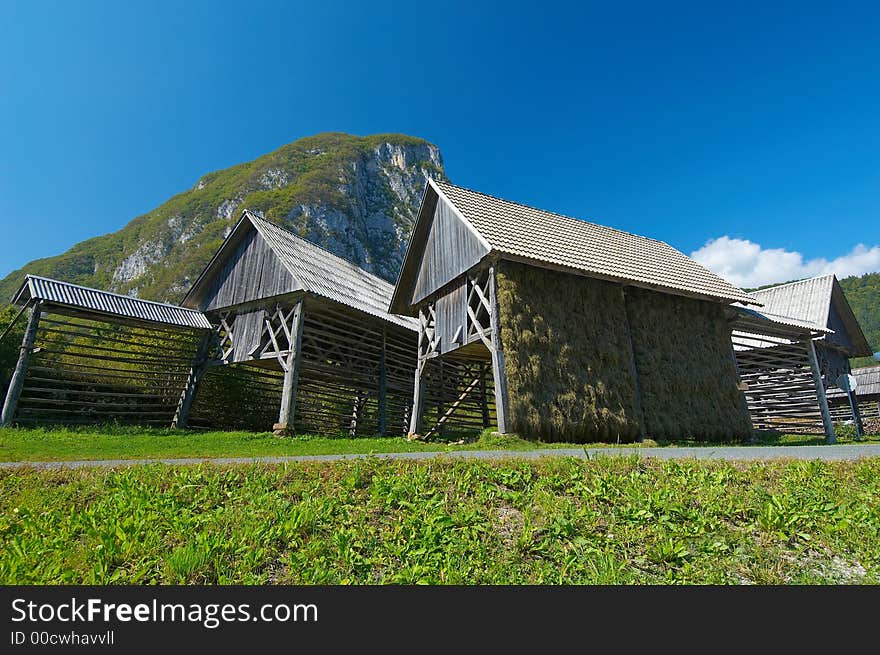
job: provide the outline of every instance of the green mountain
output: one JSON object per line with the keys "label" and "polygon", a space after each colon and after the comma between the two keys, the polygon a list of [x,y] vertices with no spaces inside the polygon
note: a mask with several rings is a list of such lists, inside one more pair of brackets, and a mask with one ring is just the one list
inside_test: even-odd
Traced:
{"label": "green mountain", "polygon": [[361,137],[340,133],[325,133],[295,141],[253,161],[202,176],[192,188],[177,195],[147,214],[135,218],[119,231],[79,243],[63,254],[31,262],[0,281],[0,301],[9,300],[27,272],[160,301],[179,302],[245,209],[251,209],[390,281],[395,279],[418,208],[427,176],[445,179],[440,149],[421,139],[399,134],[385,134]]}
{"label": "green mountain", "polygon": [[[850,277],[840,280],[841,287],[860,324],[865,335],[874,352],[880,351],[880,273],[869,273],[858,277]],[[852,360],[853,367],[866,366],[877,363],[868,357]]]}

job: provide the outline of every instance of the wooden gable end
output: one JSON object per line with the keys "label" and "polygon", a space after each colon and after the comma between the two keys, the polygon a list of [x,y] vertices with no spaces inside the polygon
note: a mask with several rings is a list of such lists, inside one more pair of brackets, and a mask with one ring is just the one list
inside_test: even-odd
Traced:
{"label": "wooden gable end", "polygon": [[473,231],[444,197],[438,197],[433,212],[433,216],[426,240],[414,285],[410,304],[415,305],[477,264],[489,251]]}
{"label": "wooden gable end", "polygon": [[854,345],[848,329],[834,304],[832,302],[829,312],[827,327],[832,330],[834,330],[834,334],[826,335],[825,340],[838,346],[847,351],[853,350]]}
{"label": "wooden gable end", "polygon": [[849,304],[837,279],[834,278],[827,322],[827,328],[834,330],[834,334],[825,336],[825,341],[836,346],[845,352],[849,357],[870,356],[872,352],[860,325]]}
{"label": "wooden gable end", "polygon": [[199,305],[204,312],[238,305],[295,291],[302,287],[281,261],[257,230],[251,227],[242,237],[238,244],[225,259],[218,262],[212,278],[207,285],[208,290],[200,300]]}

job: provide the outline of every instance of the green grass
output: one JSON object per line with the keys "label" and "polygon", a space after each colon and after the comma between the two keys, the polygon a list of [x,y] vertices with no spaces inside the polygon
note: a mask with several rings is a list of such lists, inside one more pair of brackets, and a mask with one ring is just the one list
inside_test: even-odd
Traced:
{"label": "green grass", "polygon": [[58,427],[29,429],[13,428],[0,429],[0,461],[29,461],[205,457],[247,457],[431,451],[444,451],[456,449],[494,449],[519,450],[549,447],[580,447],[576,444],[549,444],[528,441],[512,436],[491,435],[488,431],[466,444],[409,442],[404,437],[385,437],[355,438],[304,436],[281,438],[268,433],[232,432],[211,432],[114,426],[102,426],[78,429]]}
{"label": "green grass", "polygon": [[[270,433],[193,431],[119,426],[101,426],[84,428],[0,428],[0,461],[29,461],[225,457],[247,457],[435,451],[468,450],[529,450],[541,448],[623,447],[636,448],[643,446],[706,446],[705,442],[686,440],[655,442],[649,439],[641,444],[603,444],[547,443],[527,440],[511,435],[499,435],[486,431],[479,435],[471,435],[466,443],[432,442],[410,442],[402,437],[366,437],[357,438],[306,436],[279,438]],[[756,441],[760,445],[820,445],[825,442],[822,435],[792,435],[764,434]],[[863,437],[863,443],[880,443],[880,435]],[[839,444],[855,443],[852,438],[841,436]],[[748,445],[735,442],[724,445]]]}
{"label": "green grass", "polygon": [[547,458],[534,462],[404,462],[373,459],[327,464],[168,467],[161,465],[114,469],[0,471],[0,584],[287,583],[692,583],[696,584],[787,583],[877,583],[880,578],[880,457],[852,463],[793,462],[789,463],[663,462],[636,458]]}

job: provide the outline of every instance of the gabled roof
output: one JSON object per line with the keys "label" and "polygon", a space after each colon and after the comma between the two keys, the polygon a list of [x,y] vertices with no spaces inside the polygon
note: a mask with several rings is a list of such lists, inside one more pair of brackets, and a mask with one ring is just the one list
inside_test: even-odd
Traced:
{"label": "gabled roof", "polygon": [[[424,197],[433,194],[451,204],[460,217],[489,249],[489,254],[528,262],[537,266],[559,268],[588,276],[631,284],[674,294],[720,301],[760,305],[755,299],[666,243],[555,213],[534,208],[447,183],[429,180]],[[424,209],[435,204],[424,199],[396,289],[392,311],[403,312],[417,272],[428,231],[418,223],[431,221],[433,217]]]}
{"label": "gabled roof", "polygon": [[197,291],[214,272],[218,271],[229,252],[240,239],[243,232],[252,228],[256,230],[295,279],[295,287],[289,291],[305,291],[340,303],[410,329],[416,329],[417,325],[413,320],[389,314],[387,310],[393,291],[391,284],[348,261],[264,219],[245,209],[241,218],[216,254],[184,298],[183,303],[188,305]]}
{"label": "gabled roof", "polygon": [[23,305],[32,300],[38,300],[58,306],[81,312],[127,318],[136,321],[155,323],[173,327],[211,329],[211,323],[202,312],[187,308],[144,300],[43,277],[28,274],[12,300],[14,304]]}
{"label": "gabled roof", "polygon": [[[835,275],[829,274],[751,292],[753,296],[764,304],[764,310],[779,315],[783,315],[811,322],[827,328],[835,329],[831,324],[831,311],[833,306],[842,322],[852,346],[851,356],[870,356],[871,349]],[[839,332],[839,327],[833,331]]]}

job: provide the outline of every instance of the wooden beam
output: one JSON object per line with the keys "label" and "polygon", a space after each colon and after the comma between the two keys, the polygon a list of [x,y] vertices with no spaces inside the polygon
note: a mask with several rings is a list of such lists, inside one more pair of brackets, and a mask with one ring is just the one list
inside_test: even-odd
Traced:
{"label": "wooden beam", "polygon": [[187,427],[191,407],[200,381],[209,367],[208,363],[210,352],[217,336],[217,332],[211,331],[204,336],[199,345],[179,399],[171,427],[177,429],[182,429]]}
{"label": "wooden beam", "polygon": [[33,349],[41,314],[41,304],[38,300],[31,308],[20,348],[18,360],[9,384],[0,419],[0,427],[8,427],[12,422],[15,414],[26,376],[29,362]]}
{"label": "wooden beam", "polygon": [[304,314],[303,299],[296,302],[292,315],[290,331],[291,337],[290,350],[285,363],[284,377],[282,387],[282,395],[278,423],[275,431],[289,432],[295,415],[295,407],[298,381],[301,362],[302,340],[302,330]]}
{"label": "wooden beam", "polygon": [[482,426],[484,429],[489,427],[490,423],[490,419],[487,394],[486,377],[487,371],[486,367],[480,367],[480,403]]}
{"label": "wooden beam", "polygon": [[509,402],[504,355],[501,339],[501,331],[497,291],[496,271],[494,263],[489,270],[490,312],[490,322],[494,347],[491,352],[494,382],[495,403],[498,432],[504,434],[509,432],[508,417]]}
{"label": "wooden beam", "polygon": [[807,339],[806,348],[812,375],[818,398],[819,409],[822,415],[822,420],[826,437],[826,443],[831,444],[836,443],[836,438],[823,383],[818,365],[817,357],[814,345],[812,339]]}
{"label": "wooden beam", "polygon": [[378,393],[378,409],[377,432],[379,436],[384,436],[387,431],[387,328],[383,325],[382,332],[382,347],[380,355],[379,368]]}
{"label": "wooden beam", "polygon": [[424,343],[426,338],[425,329],[426,324],[422,310],[420,308],[419,313],[419,331],[417,348],[418,358],[414,375],[413,398],[413,404],[410,416],[410,422],[408,434],[408,438],[413,438],[418,435],[420,430],[423,416],[424,406],[424,391],[422,383],[422,379],[425,363],[422,352],[424,347]]}
{"label": "wooden beam", "polygon": [[478,386],[482,377],[482,372],[480,377],[474,378],[467,386],[454,402],[444,411],[443,411],[436,424],[428,431],[424,437],[426,441],[436,434],[442,434],[445,424],[461,405],[464,401]]}

